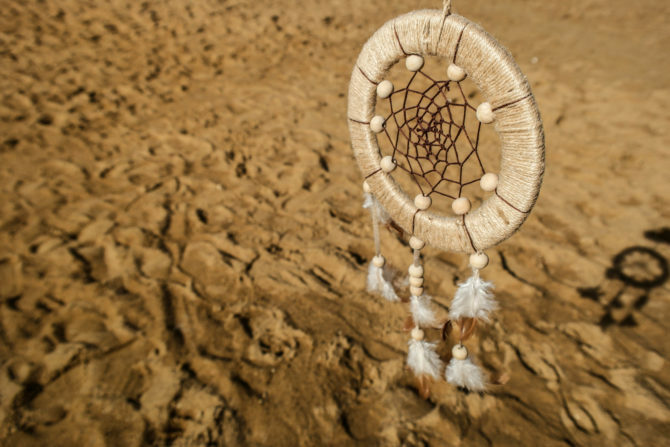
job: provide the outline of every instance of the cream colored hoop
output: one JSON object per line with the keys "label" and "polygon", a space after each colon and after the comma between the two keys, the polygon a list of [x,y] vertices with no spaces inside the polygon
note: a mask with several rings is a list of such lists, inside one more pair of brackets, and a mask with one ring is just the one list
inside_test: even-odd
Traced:
{"label": "cream colored hoop", "polygon": [[[423,10],[408,13],[385,23],[365,44],[354,67],[349,88],[348,117],[353,150],[360,168],[372,192],[394,221],[407,232],[435,247],[445,250],[470,253],[484,250],[510,237],[521,225],[534,205],[538,195],[544,171],[544,137],[541,119],[535,101],[525,77],[509,53],[498,42],[479,26],[458,15],[449,15],[437,10]],[[443,57],[461,67],[478,87],[495,112],[494,127],[501,141],[501,165],[497,190],[481,206],[462,217],[443,216],[427,211],[421,211],[390,175],[380,170],[381,157],[376,135],[370,130],[369,122],[374,115],[377,84],[383,80],[390,67],[409,54]]]}

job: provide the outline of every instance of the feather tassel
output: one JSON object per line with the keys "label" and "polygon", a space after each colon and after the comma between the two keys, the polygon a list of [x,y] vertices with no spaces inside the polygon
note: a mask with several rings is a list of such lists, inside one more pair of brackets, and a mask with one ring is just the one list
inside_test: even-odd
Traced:
{"label": "feather tassel", "polygon": [[410,301],[410,311],[412,315],[412,318],[416,326],[423,327],[435,327],[436,323],[436,317],[430,305],[432,298],[426,294],[419,297],[411,296]]}
{"label": "feather tassel", "polygon": [[467,350],[463,345],[455,345],[452,353],[452,357],[446,369],[445,373],[446,381],[456,386],[465,388],[471,391],[484,391],[486,387],[486,381],[485,376],[481,368],[474,363],[468,355]]}
{"label": "feather tassel", "polygon": [[436,351],[436,344],[422,340],[411,339],[409,342],[409,347],[407,359],[407,364],[416,376],[429,376],[435,379],[439,379],[443,367],[443,363],[440,359]]}
{"label": "feather tassel", "polygon": [[459,284],[450,308],[449,315],[451,320],[456,321],[463,317],[474,318],[478,318],[486,322],[490,321],[489,317],[489,313],[497,308],[497,304],[490,290],[494,287],[492,282],[483,281],[480,277],[476,269],[475,273],[463,283]]}
{"label": "feather tassel", "polygon": [[395,302],[400,300],[395,291],[388,277],[387,279],[389,270],[385,270],[384,266],[378,267],[372,261],[369,266],[367,281],[367,290],[371,293],[379,293],[384,298],[389,301]]}

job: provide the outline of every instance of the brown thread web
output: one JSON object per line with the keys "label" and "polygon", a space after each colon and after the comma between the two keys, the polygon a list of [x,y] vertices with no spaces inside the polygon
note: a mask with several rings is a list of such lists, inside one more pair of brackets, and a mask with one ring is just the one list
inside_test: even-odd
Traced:
{"label": "brown thread web", "polygon": [[[436,194],[453,199],[461,196],[464,187],[479,181],[482,175],[486,172],[478,152],[481,123],[477,121],[476,130],[467,130],[468,114],[476,112],[476,108],[469,102],[460,82],[444,80],[436,81],[422,70],[414,72],[405,87],[394,91],[388,98],[390,113],[385,117],[384,132],[392,149],[391,155],[399,168],[408,173],[423,195],[429,196]],[[481,173],[475,178],[465,178],[464,167],[469,163],[475,163]],[[430,82],[427,88],[417,87],[421,77]],[[457,190],[456,196],[447,190],[450,185]],[[460,96],[455,100],[449,98],[454,92]]]}

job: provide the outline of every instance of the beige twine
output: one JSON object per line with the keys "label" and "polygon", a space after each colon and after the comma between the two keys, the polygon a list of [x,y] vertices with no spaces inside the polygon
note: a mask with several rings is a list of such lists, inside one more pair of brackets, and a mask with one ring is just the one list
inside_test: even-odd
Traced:
{"label": "beige twine", "polygon": [[451,14],[451,0],[444,0],[443,3],[443,9],[442,14],[443,12],[443,17],[445,17]]}
{"label": "beige twine", "polygon": [[[510,237],[521,225],[534,205],[538,195],[544,171],[544,136],[540,115],[526,79],[509,53],[478,25],[450,12],[450,1],[445,1],[443,10],[424,10],[411,12],[387,22],[364,45],[352,74],[349,90],[348,117],[353,150],[361,170],[374,195],[397,224],[407,232],[440,249],[468,253],[484,250]],[[374,115],[376,100],[376,85],[383,80],[390,67],[408,54],[438,56],[463,68],[495,111],[494,127],[501,141],[501,166],[497,190],[477,209],[467,214],[465,218],[439,215],[429,211],[419,211],[410,198],[390,175],[380,171],[381,156],[376,136],[367,124]]]}

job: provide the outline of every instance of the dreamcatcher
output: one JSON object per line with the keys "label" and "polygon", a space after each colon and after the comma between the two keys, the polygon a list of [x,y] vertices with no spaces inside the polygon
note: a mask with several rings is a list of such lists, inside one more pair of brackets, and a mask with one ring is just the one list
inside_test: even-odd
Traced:
{"label": "dreamcatcher", "polygon": [[[522,224],[536,201],[544,170],[544,141],[541,119],[527,81],[509,53],[479,26],[451,12],[450,1],[445,1],[443,10],[414,11],[387,22],[364,45],[352,73],[349,92],[348,115],[353,150],[364,177],[364,205],[372,214],[375,253],[368,270],[367,287],[390,301],[408,301],[410,314],[406,328],[411,330],[406,363],[418,378],[422,394],[428,395],[428,381],[444,377],[449,383],[474,391],[484,391],[488,379],[463,344],[480,324],[489,322],[490,313],[498,307],[492,293],[493,284],[480,278],[480,271],[488,265],[488,258],[484,251],[510,237]],[[421,251],[426,244],[445,250],[468,253],[472,276],[458,286],[449,309],[449,322],[438,322],[429,296],[424,291],[424,273]],[[409,267],[409,299],[401,299],[395,291],[381,252],[379,225],[389,222],[408,235],[414,259]],[[479,152],[480,134],[484,126],[493,126],[500,142],[500,168],[498,173],[487,171]],[[457,328],[458,338],[446,367],[436,350],[437,342],[428,341],[423,329],[438,327],[445,333]],[[408,83],[398,86],[388,79],[389,69],[400,61],[410,75]],[[429,75],[424,69],[427,57],[437,57],[442,65],[442,80]],[[466,78],[474,82],[484,100],[476,102],[462,89]],[[486,196],[479,207],[472,209],[471,190],[479,186]],[[452,207],[448,212],[441,212],[437,203],[447,201]]]}

